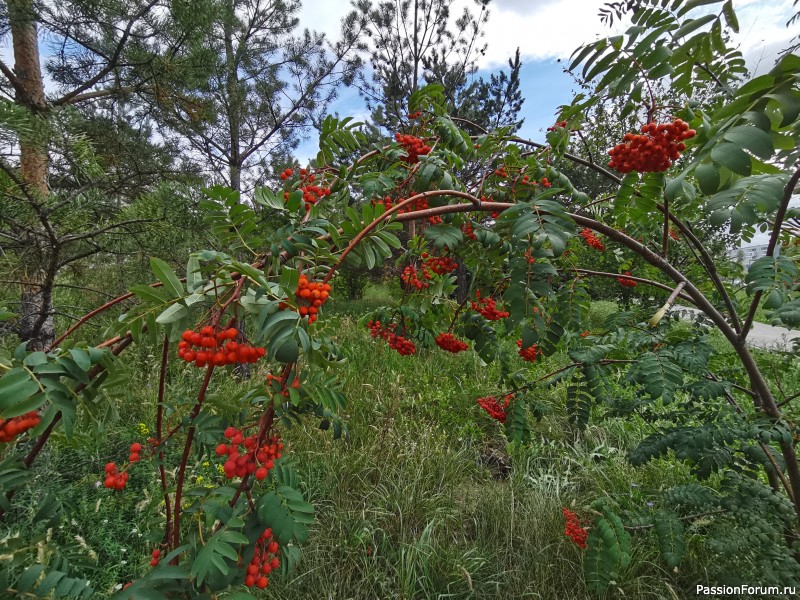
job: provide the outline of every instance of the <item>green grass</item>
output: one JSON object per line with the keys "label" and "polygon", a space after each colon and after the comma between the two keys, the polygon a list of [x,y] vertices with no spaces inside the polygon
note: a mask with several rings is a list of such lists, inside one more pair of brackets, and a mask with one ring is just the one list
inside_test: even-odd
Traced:
{"label": "green grass", "polygon": [[[501,428],[476,405],[475,398],[495,390],[499,366],[483,364],[473,352],[455,356],[423,348],[416,357],[401,357],[357,324],[357,317],[391,299],[388,290],[373,287],[362,302],[330,303],[325,328],[346,350],[347,362],[339,371],[349,403],[345,415],[350,439],[335,441],[311,419],[283,433],[289,453],[302,475],[305,491],[318,510],[301,566],[287,577],[276,577],[260,597],[277,599],[472,598],[588,598],[583,581],[582,552],[564,536],[563,505],[586,515],[591,500],[608,495],[618,497],[620,510],[646,510],[671,485],[693,481],[686,467],[671,459],[656,460],[639,469],[626,463],[626,452],[648,433],[630,421],[604,420],[599,413],[578,440],[566,427],[563,386],[541,392],[553,411],[534,426],[533,442],[525,447],[507,447]],[[97,403],[94,419],[86,417],[71,443],[57,435],[37,466],[38,488],[56,494],[66,507],[67,519],[50,534],[73,548],[76,570],[93,580],[102,597],[146,568],[153,542],[147,539],[146,505],[158,495],[158,484],[148,464],[135,469],[128,488],[122,495],[96,487],[105,461],[123,460],[129,442],[141,438],[138,423],[152,423],[156,394],[155,350],[139,346],[126,355],[129,384],[124,393],[103,397]],[[633,562],[623,581],[608,597],[643,598],[686,598],[694,585],[706,582],[704,561],[715,560],[693,546],[677,575],[662,568],[650,532],[634,534]],[[195,370],[174,368],[167,388],[170,401],[190,401],[200,376]],[[217,395],[235,394],[239,386],[234,379],[215,378]],[[615,308],[597,302],[592,310],[593,322],[600,322]],[[531,366],[532,373],[544,373],[565,357],[552,357],[547,364]],[[198,469],[209,480],[214,480],[215,457]],[[37,498],[30,496],[30,510],[20,518],[30,518]],[[87,562],[78,557],[88,554],[96,558]]]}

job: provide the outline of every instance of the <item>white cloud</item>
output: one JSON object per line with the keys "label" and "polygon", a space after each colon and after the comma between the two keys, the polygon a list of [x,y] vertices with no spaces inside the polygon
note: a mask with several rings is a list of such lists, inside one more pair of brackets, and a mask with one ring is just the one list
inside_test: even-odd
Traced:
{"label": "white cloud", "polygon": [[[479,68],[490,69],[504,66],[519,46],[523,61],[529,61],[568,57],[577,47],[598,37],[615,33],[599,21],[599,9],[609,0],[494,0],[490,5],[490,16],[484,30],[487,52],[479,61]],[[793,0],[735,0],[734,4],[740,21],[740,34],[735,38],[751,67],[771,65],[777,54],[800,29],[800,23],[789,30],[784,25],[793,12]],[[342,0],[305,0],[301,15],[301,26],[323,31],[333,39],[338,36],[340,20],[351,8],[350,3]],[[475,13],[473,0],[453,0],[451,14],[458,16],[466,5]],[[616,33],[624,29],[619,23],[615,23]]]}
{"label": "white cloud", "polygon": [[600,21],[598,13],[605,0],[562,0],[558,2],[537,2],[531,10],[523,11],[518,8],[518,2],[507,0],[492,7],[490,17],[485,29],[488,48],[480,66],[484,68],[503,66],[519,46],[523,60],[539,60],[568,57],[581,43],[594,41],[599,35],[606,35],[610,31]]}
{"label": "white cloud", "polygon": [[324,33],[330,41],[335,41],[340,37],[341,25],[341,19],[353,9],[350,3],[344,0],[303,0],[301,10],[298,16],[299,20],[299,28],[313,30]]}
{"label": "white cloud", "polygon": [[[573,50],[581,44],[609,32],[600,21],[598,15],[599,9],[606,0],[495,0],[489,5],[490,17],[484,29],[485,35],[484,41],[489,45],[486,54],[479,62],[479,68],[491,68],[505,65],[519,45],[524,60],[546,59],[569,56]],[[300,16],[301,26],[323,31],[334,39],[338,36],[340,19],[352,8],[349,3],[341,0],[334,2],[327,0],[305,0]],[[474,14],[478,12],[472,0],[453,0],[451,7],[451,16],[460,15],[464,7],[468,7]]]}
{"label": "white cloud", "polygon": [[793,9],[793,0],[773,0],[766,2],[754,0],[739,0],[734,3],[740,25],[740,32],[734,38],[745,57],[749,67],[753,70],[759,72],[770,69],[779,52],[788,46],[790,39],[800,33],[800,22],[787,29],[786,22],[797,9]]}

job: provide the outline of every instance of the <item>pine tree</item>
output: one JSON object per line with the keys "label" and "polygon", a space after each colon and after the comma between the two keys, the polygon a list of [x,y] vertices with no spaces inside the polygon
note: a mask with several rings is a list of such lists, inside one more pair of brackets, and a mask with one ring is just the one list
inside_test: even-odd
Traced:
{"label": "pine tree", "polygon": [[488,0],[474,0],[479,13],[475,15],[467,6],[458,18],[451,19],[451,3],[446,0],[391,0],[375,4],[370,0],[355,0],[355,13],[366,18],[366,33],[372,40],[369,50],[371,57],[371,74],[363,73],[358,76],[358,86],[376,125],[391,129],[406,117],[408,97],[424,83],[434,81],[443,85],[445,97],[452,106],[458,94],[477,69],[477,57],[485,52],[486,45],[481,43],[484,25],[488,18]]}
{"label": "pine tree", "polygon": [[162,103],[160,115],[166,125],[180,136],[180,144],[202,167],[209,181],[224,184],[237,191],[251,189],[269,175],[272,162],[284,160],[336,95],[337,85],[351,83],[360,61],[353,53],[358,47],[358,29],[354,16],[344,22],[341,40],[331,43],[321,34],[307,30],[297,32],[299,1],[267,0],[221,0],[214,3],[215,21],[201,41],[208,52],[208,62],[200,67],[196,77],[187,82],[177,97],[187,99],[186,103]]}
{"label": "pine tree", "polygon": [[[12,151],[0,158],[2,201],[0,208],[0,249],[21,277],[22,297],[16,331],[32,350],[46,348],[53,338],[53,291],[58,275],[65,267],[107,250],[106,242],[111,234],[133,231],[149,219],[124,217],[125,194],[135,191],[131,184],[140,174],[129,160],[122,169],[99,156],[92,144],[92,128],[89,124],[100,107],[110,107],[124,99],[130,103],[129,115],[146,109],[147,101],[161,95],[186,61],[191,61],[194,36],[204,14],[199,3],[191,11],[181,2],[167,4],[156,0],[120,3],[106,0],[33,4],[32,0],[11,0],[0,15],[0,31],[11,33],[14,69],[0,62],[6,96],[14,99],[3,100],[0,133]],[[155,160],[146,169],[162,170],[165,163]],[[49,43],[45,62],[39,45]],[[45,90],[45,73],[55,84]],[[138,179],[139,192],[147,180]],[[95,142],[111,137],[95,135]]]}
{"label": "pine tree", "polygon": [[521,64],[519,48],[517,48],[514,58],[508,60],[509,72],[501,70],[497,73],[491,73],[487,82],[484,77],[457,89],[452,112],[454,117],[468,120],[486,130],[495,130],[501,128],[508,128],[510,134],[517,132],[524,122],[524,118],[518,118],[524,102],[520,89],[520,74]]}

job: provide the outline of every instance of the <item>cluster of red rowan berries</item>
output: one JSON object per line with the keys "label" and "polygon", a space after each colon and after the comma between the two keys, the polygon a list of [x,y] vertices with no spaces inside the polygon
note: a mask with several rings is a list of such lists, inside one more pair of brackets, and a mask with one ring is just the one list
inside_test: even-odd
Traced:
{"label": "cluster of red rowan berries", "polygon": [[[624,277],[618,277],[617,280],[621,286],[634,288],[637,287],[637,282],[631,279]],[[630,271],[625,271],[623,275],[631,275]]]}
{"label": "cluster of red rowan berries", "polygon": [[280,567],[280,561],[279,557],[280,551],[278,543],[272,539],[273,534],[271,529],[267,527],[256,542],[254,554],[246,570],[245,583],[246,587],[256,587],[260,589],[266,588],[269,582],[267,575]]}
{"label": "cluster of red rowan berries", "polygon": [[139,462],[141,458],[142,445],[136,442],[130,445],[130,449],[129,462],[134,463]]}
{"label": "cluster of red rowan berries", "polygon": [[507,419],[507,413],[510,402],[514,398],[514,394],[508,394],[499,400],[494,396],[490,396],[477,399],[477,404],[489,414],[489,416],[501,423],[505,423]]}
{"label": "cluster of red rowan berries", "polygon": [[568,121],[564,120],[566,121],[561,121],[557,122],[552,126],[547,128],[547,131],[554,131],[559,128],[566,128],[568,124]]}
{"label": "cluster of red rowan berries", "polygon": [[311,206],[317,203],[322,198],[326,196],[330,196],[332,192],[329,187],[322,187],[314,185],[315,175],[307,173],[305,169],[301,169],[300,172],[302,185],[298,188],[303,194],[304,207],[306,211],[310,210]]}
{"label": "cluster of red rowan berries", "polygon": [[388,327],[383,327],[380,321],[370,321],[367,325],[373,338],[380,338],[386,341],[390,347],[395,350],[401,355],[406,356],[411,355],[416,353],[416,347],[414,343],[408,339],[400,335],[395,334],[393,330],[396,328],[396,324],[392,324]]}
{"label": "cluster of red rowan berries", "polygon": [[416,119],[422,116],[422,111],[415,111],[417,112],[409,113],[407,116],[408,119]]}
{"label": "cluster of red rowan berries", "polygon": [[253,474],[258,481],[262,481],[268,476],[269,472],[274,466],[274,461],[281,457],[284,446],[277,435],[271,437],[258,448],[258,434],[251,435],[245,438],[240,429],[229,427],[224,432],[224,437],[230,440],[230,444],[220,443],[216,448],[216,455],[228,457],[223,466],[224,474],[228,479]]}
{"label": "cluster of red rowan berries", "polygon": [[395,137],[396,141],[403,146],[408,156],[401,159],[409,164],[416,164],[419,160],[417,156],[426,155],[431,151],[431,147],[425,144],[424,140],[408,134],[395,133]]}
{"label": "cluster of red rowan berries", "polygon": [[670,228],[668,232],[668,233],[670,237],[671,238],[676,241],[679,241],[680,237],[679,233],[676,229],[672,228]]}
{"label": "cluster of red rowan berries", "polygon": [[0,443],[6,443],[12,441],[15,437],[24,433],[39,424],[41,419],[36,411],[31,411],[25,414],[8,419],[0,419]]}
{"label": "cluster of red rowan berries", "polygon": [[406,356],[411,355],[416,353],[416,347],[414,343],[405,337],[394,334],[390,334],[387,340],[389,347],[395,350],[401,355]]}
{"label": "cluster of red rowan berries", "polygon": [[450,333],[441,333],[435,340],[437,345],[444,350],[455,354],[468,349],[470,345],[456,338]]}
{"label": "cluster of red rowan berries", "polygon": [[443,275],[451,272],[457,269],[458,263],[449,256],[443,256],[439,257],[431,256],[426,252],[421,253],[421,258],[424,260],[423,265],[424,269],[431,271],[436,274]]}
{"label": "cluster of red rowan berries", "polygon": [[[415,200],[413,204],[404,207],[398,212],[403,213],[414,212],[424,210],[429,208],[429,201],[424,197]],[[431,225],[441,224],[443,220],[441,216],[435,215],[436,216],[427,217],[426,222]]]}
{"label": "cluster of red rowan berries", "polygon": [[[331,195],[331,188],[314,185],[316,177],[313,173],[309,173],[306,169],[302,168],[299,171],[301,184],[298,189],[302,192],[306,212],[323,197]],[[280,176],[283,181],[294,175],[292,169],[286,169]],[[290,195],[290,191],[284,191],[284,200],[288,202]]]}
{"label": "cluster of red rowan berries", "polygon": [[[424,210],[431,207],[429,206],[427,198],[417,198],[414,202],[400,209],[400,214],[410,212],[415,212],[419,210]],[[442,222],[442,217],[435,215],[424,220],[430,225],[437,225]]]}
{"label": "cluster of red rowan berries", "polygon": [[222,366],[240,363],[254,363],[266,353],[264,347],[254,347],[247,344],[233,341],[238,335],[238,329],[232,328],[217,331],[211,326],[205,326],[198,331],[190,330],[185,330],[182,335],[182,341],[178,343],[178,356],[188,363],[193,363],[196,367],[217,366]]}
{"label": "cluster of red rowan berries", "polygon": [[[405,267],[401,276],[402,283],[420,290],[426,288],[430,285],[428,282],[419,279],[418,272],[416,268],[412,265],[410,265]],[[431,279],[432,277],[429,272],[422,270],[423,279]]]}
{"label": "cluster of red rowan berries", "polygon": [[[126,485],[129,476],[127,470],[119,473],[116,463],[110,462],[105,465],[105,470],[106,476],[104,482],[104,487],[111,489],[122,490]],[[136,442],[130,445],[129,465],[140,461],[141,457],[141,452],[143,448],[140,443]]]}
{"label": "cluster of red rowan berries", "polygon": [[122,490],[126,485],[129,476],[127,471],[119,472],[115,463],[113,462],[106,463],[105,470],[106,476],[104,482],[104,487],[111,489]]}
{"label": "cluster of red rowan berries", "polygon": [[[402,214],[424,210],[429,208],[429,203],[425,197],[416,199],[413,203],[406,205],[399,209],[398,214]],[[394,200],[391,197],[387,196],[383,199],[372,199],[372,206],[379,204],[383,205],[387,211],[396,205],[405,201],[407,199],[401,197]],[[427,217],[426,220],[428,224],[434,225],[442,223],[444,221],[440,216],[436,215],[435,216]]]}
{"label": "cluster of red rowan berries", "polygon": [[536,260],[532,255],[531,250],[529,247],[524,254],[527,264],[533,264],[537,261]]}
{"label": "cluster of red rowan berries", "polygon": [[584,228],[580,234],[585,240],[588,245],[592,247],[601,252],[605,251],[605,246],[593,232],[588,228]]}
{"label": "cluster of red rowan berries", "polygon": [[542,353],[540,349],[534,344],[524,349],[522,340],[517,340],[516,344],[520,349],[517,353],[526,361],[531,362],[535,362]]}
{"label": "cluster of red rowan berries", "polygon": [[[278,376],[269,373],[266,377],[266,383],[269,387],[273,381],[278,383],[282,386],[284,381]],[[297,375],[289,387],[297,389],[300,388],[300,380]],[[288,397],[289,393],[287,389],[284,388],[281,392],[282,397]]]}
{"label": "cluster of red rowan berries", "polygon": [[539,185],[543,187],[548,188],[552,186],[548,179],[544,177],[538,181],[529,179],[531,178],[527,175],[523,175],[522,179],[514,182],[519,184],[532,186]]}
{"label": "cluster of red rowan berries", "polygon": [[476,290],[476,300],[471,302],[471,308],[476,311],[489,321],[495,321],[504,319],[510,316],[510,313],[505,311],[501,311],[496,308],[496,301],[490,297],[481,297],[480,290]]}
{"label": "cluster of red rowan berries", "polygon": [[493,173],[495,176],[499,177],[504,178],[508,177],[508,173],[505,167],[503,166],[498,167]]}
{"label": "cluster of red rowan berries", "polygon": [[[307,275],[301,274],[299,280],[296,295],[299,300],[298,312],[303,317],[308,316],[309,324],[314,323],[318,317],[318,311],[328,299],[332,288],[330,284],[311,281],[310,282]],[[299,304],[304,302],[307,304]]]}
{"label": "cluster of red rowan berries", "polygon": [[[381,199],[373,199],[371,203],[374,206],[379,204],[384,206],[387,211],[397,204],[404,200],[403,198],[398,199],[396,203],[390,196],[386,196],[385,198]],[[399,212],[405,212],[402,208]]]}
{"label": "cluster of red rowan berries", "polygon": [[411,265],[405,267],[401,275],[402,282],[407,286],[420,290],[429,287],[428,281],[433,278],[433,274],[442,275],[453,272],[458,266],[457,262],[448,256],[437,257],[431,256],[426,252],[422,252],[420,256],[423,260],[422,268],[418,270],[415,266]]}
{"label": "cluster of red rowan berries", "polygon": [[608,166],[624,174],[633,171],[642,172],[662,172],[667,170],[686,148],[684,141],[697,135],[695,130],[689,129],[689,125],[680,119],[676,119],[671,123],[646,123],[641,130],[642,134],[626,133],[623,138],[623,142],[608,151],[611,158]]}
{"label": "cluster of red rowan berries", "polygon": [[465,236],[473,241],[478,239],[477,238],[471,221],[467,221],[462,225],[461,229]]}
{"label": "cluster of red rowan berries", "polygon": [[154,549],[151,554],[151,559],[150,563],[149,563],[151,567],[155,567],[159,564],[161,556],[161,550],[159,549]]}
{"label": "cluster of red rowan berries", "polygon": [[588,530],[580,525],[580,522],[576,514],[572,512],[565,507],[562,507],[562,512],[566,520],[566,524],[564,532],[566,536],[570,538],[576,545],[583,549],[587,548],[587,542]]}

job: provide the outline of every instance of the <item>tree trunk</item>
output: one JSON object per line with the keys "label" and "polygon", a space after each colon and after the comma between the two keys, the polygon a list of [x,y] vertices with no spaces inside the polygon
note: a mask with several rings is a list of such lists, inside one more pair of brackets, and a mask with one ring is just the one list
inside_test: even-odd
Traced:
{"label": "tree trunk", "polygon": [[[37,29],[32,0],[9,0],[8,5],[8,15],[12,36],[15,66],[14,70],[17,81],[15,102],[29,110],[36,116],[45,113],[48,107],[45,95],[39,55]],[[21,140],[21,159],[20,166],[23,179],[29,186],[30,191],[36,191],[45,196],[49,193],[47,181],[48,159],[43,140]]]}
{"label": "tree trunk", "polygon": [[236,191],[241,191],[241,170],[240,133],[243,98],[238,77],[238,64],[236,58],[236,54],[233,44],[233,29],[236,16],[233,0],[229,0],[224,25],[224,37],[226,68],[226,91],[228,106],[227,115],[229,134],[230,154],[228,159],[230,187]]}
{"label": "tree trunk", "polygon": [[[238,64],[236,58],[236,52],[233,45],[233,27],[236,16],[234,2],[228,0],[226,17],[224,25],[224,39],[226,63],[226,91],[228,98],[228,121],[230,152],[228,165],[230,186],[234,191],[241,193],[241,170],[242,166],[240,142],[240,130],[244,99],[238,76]],[[239,381],[248,380],[252,376],[249,363],[237,363],[234,368],[234,373]],[[242,313],[237,324],[239,332],[238,341],[243,342],[246,325],[245,317]],[[238,258],[245,261],[245,256],[240,254]]]}
{"label": "tree trunk", "polygon": [[[36,18],[32,0],[10,0],[7,4],[14,56],[16,84],[15,102],[28,109],[35,120],[46,113],[48,108],[44,90],[39,51]],[[55,275],[41,266],[51,261],[46,255],[55,253],[57,248],[35,249],[39,264],[30,269],[23,288],[18,333],[21,340],[29,342],[28,347],[32,350],[40,350],[48,346],[54,339],[52,292]],[[48,174],[49,160],[44,135],[36,139],[20,139],[20,176],[26,187],[25,191],[36,212],[41,213],[41,206],[49,195]],[[39,215],[44,224],[46,218]]]}
{"label": "tree trunk", "polygon": [[460,304],[466,301],[469,289],[469,275],[466,267],[461,259],[457,257],[456,284],[456,301]]}
{"label": "tree trunk", "polygon": [[[53,318],[52,285],[48,283],[46,273],[40,271],[36,277],[29,277],[30,282],[23,286],[21,312],[17,329],[20,340],[28,342],[27,348],[31,351],[40,351],[48,347],[55,340],[55,330]],[[37,277],[40,281],[36,282]]]}

